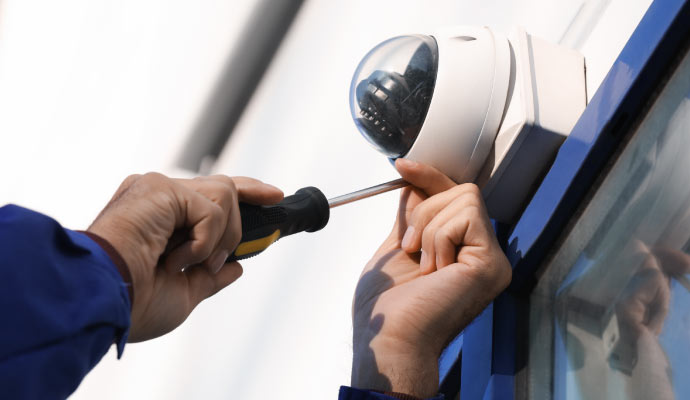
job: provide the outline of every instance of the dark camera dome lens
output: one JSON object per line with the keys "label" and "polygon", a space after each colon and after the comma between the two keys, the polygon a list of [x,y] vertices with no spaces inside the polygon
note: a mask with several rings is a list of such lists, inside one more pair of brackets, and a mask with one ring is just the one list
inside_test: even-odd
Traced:
{"label": "dark camera dome lens", "polygon": [[409,35],[396,37],[380,43],[363,58],[355,72],[350,89],[350,105],[353,118],[362,135],[380,152],[391,158],[397,158],[405,155],[412,146],[420,131],[428,110],[436,80],[438,61],[438,48],[434,37],[421,35]]}

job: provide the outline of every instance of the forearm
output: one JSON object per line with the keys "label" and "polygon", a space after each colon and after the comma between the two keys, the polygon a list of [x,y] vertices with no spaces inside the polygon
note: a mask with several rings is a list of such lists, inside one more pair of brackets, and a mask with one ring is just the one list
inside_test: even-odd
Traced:
{"label": "forearm", "polygon": [[[384,339],[372,333],[371,335],[361,335],[353,340],[354,349],[351,382],[352,386],[357,388],[389,392],[403,393],[420,398],[431,398],[437,393],[439,378],[437,356],[419,346],[412,346],[401,343],[391,343],[389,339]],[[364,332],[362,328],[356,332]]]}
{"label": "forearm", "polygon": [[437,361],[429,362],[425,360],[414,360],[403,357],[390,357],[377,359],[373,354],[371,358],[363,357],[356,357],[353,364],[352,379],[351,383],[353,387],[384,392],[404,393],[419,398],[430,398],[436,395],[438,388],[438,374]]}

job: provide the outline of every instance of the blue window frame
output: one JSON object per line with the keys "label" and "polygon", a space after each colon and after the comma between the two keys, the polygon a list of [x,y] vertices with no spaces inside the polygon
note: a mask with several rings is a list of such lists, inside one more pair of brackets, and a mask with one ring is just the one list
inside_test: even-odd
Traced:
{"label": "blue window frame", "polygon": [[[462,399],[506,399],[523,398],[527,395],[521,382],[527,349],[522,345],[528,326],[528,309],[529,295],[537,279],[536,270],[545,260],[588,196],[594,183],[607,168],[607,164],[629,137],[632,131],[645,115],[679,61],[679,55],[686,54],[690,33],[690,1],[676,0],[655,0],[650,7],[559,152],[552,166],[516,224],[512,226],[497,226],[497,232],[514,270],[513,281],[508,291],[503,294],[466,328],[461,341],[462,353],[455,368],[460,369],[460,393]],[[444,385],[453,380],[453,371],[446,359],[442,371],[446,373]]]}

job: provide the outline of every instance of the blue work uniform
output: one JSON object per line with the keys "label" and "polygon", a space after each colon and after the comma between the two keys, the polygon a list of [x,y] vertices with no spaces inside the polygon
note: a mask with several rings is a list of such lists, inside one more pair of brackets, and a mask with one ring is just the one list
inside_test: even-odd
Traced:
{"label": "blue work uniform", "polygon": [[[112,344],[117,345],[118,357],[122,355],[130,325],[131,295],[129,281],[117,264],[121,259],[114,249],[102,239],[85,233],[66,229],[50,217],[13,205],[0,207],[0,302],[3,323],[0,329],[0,398],[15,399],[63,399],[73,393],[84,377],[100,360]],[[361,400],[405,398],[344,387],[340,387],[339,400]]]}

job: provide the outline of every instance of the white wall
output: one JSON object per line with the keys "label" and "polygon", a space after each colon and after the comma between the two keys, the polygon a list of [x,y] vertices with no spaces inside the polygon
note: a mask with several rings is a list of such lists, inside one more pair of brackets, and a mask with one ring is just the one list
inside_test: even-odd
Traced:
{"label": "white wall", "polygon": [[[86,225],[126,174],[154,169],[175,172],[172,164],[226,56],[248,5],[227,1],[79,1],[65,2],[6,0],[0,10],[0,119],[2,184],[0,202],[17,202],[43,211],[78,229]],[[397,193],[391,193],[333,210],[330,223],[323,231],[286,238],[258,257],[244,262],[245,275],[229,288],[199,307],[182,327],[163,338],[127,347],[122,361],[112,351],[86,379],[74,398],[246,398],[335,398],[339,384],[348,384],[351,352],[350,299],[361,268],[389,230],[395,214]],[[489,25],[505,32],[516,23],[544,39],[576,46],[586,55],[590,98],[651,0],[554,1],[440,0],[433,2],[356,0],[345,2],[310,0],[306,4],[215,168],[219,173],[254,176],[283,188],[288,194],[310,184],[333,196],[395,178],[395,170],[361,138],[350,118],[348,92],[351,75],[362,56],[377,43],[397,34],[427,32],[438,26],[458,24]]]}
{"label": "white wall", "polygon": [[134,0],[107,1],[103,0],[0,0],[0,153],[0,203],[15,202],[52,215],[70,227],[83,228],[93,219],[124,177],[130,173],[154,170],[170,170],[183,138],[187,135],[250,9],[252,1]]}

